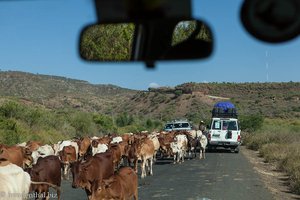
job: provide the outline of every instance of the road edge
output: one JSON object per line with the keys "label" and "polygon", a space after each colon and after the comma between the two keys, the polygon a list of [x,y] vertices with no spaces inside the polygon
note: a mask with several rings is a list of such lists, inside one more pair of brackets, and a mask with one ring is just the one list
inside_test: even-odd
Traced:
{"label": "road edge", "polygon": [[274,164],[265,162],[264,158],[260,157],[258,151],[251,150],[245,147],[246,146],[240,146],[240,151],[247,159],[252,165],[254,170],[260,177],[269,191],[270,191],[273,196],[274,200],[291,199],[300,199],[300,195],[294,194],[291,191],[288,180],[289,176],[285,173],[277,169],[275,165]]}

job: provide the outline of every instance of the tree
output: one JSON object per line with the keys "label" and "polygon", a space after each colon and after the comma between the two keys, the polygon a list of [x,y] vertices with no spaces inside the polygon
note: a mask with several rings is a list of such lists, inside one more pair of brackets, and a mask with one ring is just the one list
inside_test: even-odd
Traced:
{"label": "tree", "polygon": [[112,118],[106,115],[100,114],[94,114],[93,116],[93,120],[96,124],[100,126],[100,131],[106,133],[111,132],[115,132],[117,129],[114,124]]}

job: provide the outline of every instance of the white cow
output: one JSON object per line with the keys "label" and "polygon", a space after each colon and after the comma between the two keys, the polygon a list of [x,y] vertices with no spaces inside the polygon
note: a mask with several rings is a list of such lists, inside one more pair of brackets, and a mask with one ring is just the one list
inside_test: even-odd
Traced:
{"label": "white cow", "polygon": [[54,150],[50,145],[46,144],[46,145],[41,146],[35,151],[33,151],[31,155],[33,159],[33,164],[37,164],[36,163],[39,157],[45,157],[50,155],[54,155]]}
{"label": "white cow", "polygon": [[122,137],[118,136],[113,138],[112,139],[111,144],[114,144],[119,143],[123,141]]}
{"label": "white cow", "polygon": [[0,200],[22,200],[27,199],[31,182],[30,175],[26,172],[24,172],[22,168],[14,164],[10,163],[9,164],[2,166],[0,166]]}
{"label": "white cow", "polygon": [[202,158],[205,159],[205,150],[208,143],[207,138],[204,134],[200,134],[202,135],[198,136],[200,149],[200,154],[199,158],[202,159]]}
{"label": "white cow", "polygon": [[180,134],[181,135],[176,135],[173,142],[170,144],[172,151],[174,155],[174,163],[184,162],[184,157],[186,153],[188,141],[186,135]]}
{"label": "white cow", "polygon": [[54,155],[58,155],[59,152],[62,151],[65,146],[70,146],[68,145],[74,146],[76,153],[76,160],[78,159],[79,147],[77,143],[78,142],[75,142],[71,140],[66,140],[64,141],[60,141],[56,144],[53,145],[54,153]]}
{"label": "white cow", "polygon": [[0,161],[0,200],[23,200],[28,199],[29,195],[28,194],[30,189],[30,185],[33,184],[46,184],[56,189],[60,192],[60,187],[57,186],[53,184],[45,182],[39,182],[31,181],[31,176],[20,167],[7,161]]}
{"label": "white cow", "polygon": [[198,138],[202,135],[202,131],[200,130],[188,130],[189,133],[193,139]]}
{"label": "white cow", "polygon": [[92,154],[93,156],[98,153],[103,153],[107,151],[108,150],[108,146],[105,144],[98,143],[97,147],[92,147]]}

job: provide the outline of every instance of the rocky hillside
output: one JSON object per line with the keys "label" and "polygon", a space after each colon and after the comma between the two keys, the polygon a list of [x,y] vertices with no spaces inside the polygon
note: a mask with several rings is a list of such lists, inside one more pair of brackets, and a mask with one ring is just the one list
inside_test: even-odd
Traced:
{"label": "rocky hillside", "polygon": [[26,104],[33,104],[45,107],[51,109],[63,108],[78,109],[89,112],[96,112],[113,115],[121,113],[126,113],[138,116],[143,116],[163,120],[169,120],[173,118],[187,118],[193,120],[209,118],[211,109],[214,104],[219,101],[231,101],[237,106],[239,114],[243,115],[256,114],[261,114],[268,117],[276,117],[287,118],[300,117],[300,83],[296,82],[282,83],[186,83],[173,88],[167,87],[155,88],[151,88],[147,91],[138,91],[122,88],[112,85],[94,85],[84,81],[55,76],[38,75],[34,74],[19,72],[0,72],[0,95],[1,99],[14,98]]}
{"label": "rocky hillside", "polygon": [[117,102],[126,100],[136,93],[136,91],[112,85],[94,85],[84,81],[55,76],[41,75],[28,73],[8,71],[10,72],[0,72],[0,96],[3,99],[13,97],[27,104],[37,104],[51,109],[62,108],[74,108],[89,112],[93,111],[104,112],[115,107]]}

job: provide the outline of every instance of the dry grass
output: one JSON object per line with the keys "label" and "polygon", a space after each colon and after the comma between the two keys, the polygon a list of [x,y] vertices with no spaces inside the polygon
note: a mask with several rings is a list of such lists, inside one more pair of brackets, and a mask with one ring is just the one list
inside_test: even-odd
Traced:
{"label": "dry grass", "polygon": [[292,120],[272,120],[268,119],[261,130],[251,135],[248,134],[244,139],[244,142],[247,147],[254,150],[258,150],[268,163],[269,162],[276,163],[279,169],[287,172],[290,177],[290,184],[292,188],[296,193],[300,194],[300,119]]}

